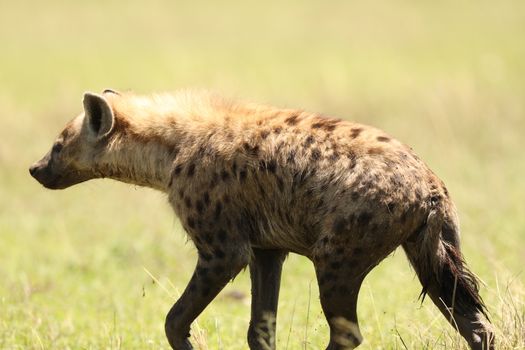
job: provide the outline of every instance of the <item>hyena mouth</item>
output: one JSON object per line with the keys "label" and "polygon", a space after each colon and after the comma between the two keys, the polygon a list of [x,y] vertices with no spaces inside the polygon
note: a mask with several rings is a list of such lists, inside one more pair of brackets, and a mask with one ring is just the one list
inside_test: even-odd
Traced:
{"label": "hyena mouth", "polygon": [[92,179],[89,175],[79,171],[70,172],[62,174],[54,174],[47,168],[37,168],[32,166],[29,170],[31,175],[35,179],[46,188],[55,190],[67,188],[71,186]]}

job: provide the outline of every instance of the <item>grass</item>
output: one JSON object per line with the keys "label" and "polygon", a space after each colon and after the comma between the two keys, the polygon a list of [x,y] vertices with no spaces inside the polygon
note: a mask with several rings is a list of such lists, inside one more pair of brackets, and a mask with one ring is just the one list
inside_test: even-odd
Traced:
{"label": "grass", "polygon": [[[164,316],[190,277],[197,256],[161,194],[109,181],[94,181],[60,192],[46,191],[28,176],[27,167],[45,152],[64,123],[80,111],[82,92],[109,87],[143,92],[173,90],[182,87],[207,87],[232,96],[337,115],[381,127],[410,145],[444,179],[457,204],[462,222],[463,250],[472,269],[485,283],[482,292],[494,321],[500,349],[525,348],[525,190],[523,157],[525,122],[525,4],[521,1],[491,1],[392,2],[381,0],[359,4],[345,1],[227,1],[223,2],[115,1],[68,2],[56,1],[1,2],[0,21],[0,119],[0,281],[0,349],[168,349],[163,330]],[[466,347],[432,304],[417,301],[420,287],[402,252],[398,251],[368,275],[360,295],[359,314],[365,349],[460,349]],[[328,337],[311,263],[301,257],[291,254],[284,267],[276,338],[280,349],[322,349]],[[203,349],[246,349],[245,333],[249,319],[249,278],[245,271],[204,311],[193,328],[193,343]]]}

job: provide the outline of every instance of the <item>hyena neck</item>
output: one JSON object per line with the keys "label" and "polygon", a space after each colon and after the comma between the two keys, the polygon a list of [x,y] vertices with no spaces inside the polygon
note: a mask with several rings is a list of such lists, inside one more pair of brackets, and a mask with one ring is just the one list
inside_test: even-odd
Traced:
{"label": "hyena neck", "polygon": [[142,142],[131,141],[127,139],[114,140],[111,145],[110,149],[100,162],[97,168],[100,177],[105,177],[131,184],[148,187],[165,192],[168,190],[169,175],[171,170],[174,157],[171,156],[171,150],[164,145],[153,142],[142,143]]}
{"label": "hyena neck", "polygon": [[148,187],[164,192],[168,192],[168,186],[173,165],[180,148],[179,142],[177,142],[180,138],[176,129],[169,130],[157,120],[157,124],[152,122],[152,127],[139,127],[127,125],[119,129],[111,139],[105,153],[99,158],[97,169],[99,177],[105,177],[131,184]]}

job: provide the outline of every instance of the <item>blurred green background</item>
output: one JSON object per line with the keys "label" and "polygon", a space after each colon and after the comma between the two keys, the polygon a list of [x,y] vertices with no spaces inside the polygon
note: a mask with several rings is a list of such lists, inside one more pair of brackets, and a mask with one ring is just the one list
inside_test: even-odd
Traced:
{"label": "blurred green background", "polygon": [[[208,88],[228,96],[321,112],[377,126],[410,145],[446,183],[458,207],[462,223],[463,250],[472,269],[487,284],[481,289],[494,321],[501,349],[525,348],[525,156],[525,2],[521,1],[298,1],[72,1],[0,1],[0,349],[167,349],[163,328],[165,314],[188,281],[197,257],[162,194],[105,180],[94,181],[63,191],[47,191],[29,176],[27,167],[45,153],[64,124],[81,110],[82,92],[110,88],[146,93],[190,87]],[[364,339],[362,349],[456,349],[465,347],[431,303],[417,301],[420,287],[402,252],[397,251],[370,274],[362,288],[358,310]],[[313,268],[307,259],[292,254],[285,265],[276,338],[280,349],[324,349],[329,334],[319,304]],[[238,276],[201,316],[193,330],[193,342],[199,349],[246,349],[245,333],[249,319],[249,278],[246,272]]]}

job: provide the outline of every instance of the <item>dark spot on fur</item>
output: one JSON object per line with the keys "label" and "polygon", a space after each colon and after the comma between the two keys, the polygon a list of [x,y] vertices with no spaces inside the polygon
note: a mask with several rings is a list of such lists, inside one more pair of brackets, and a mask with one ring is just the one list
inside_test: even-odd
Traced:
{"label": "dark spot on fur", "polygon": [[327,236],[326,236],[320,241],[325,245],[327,244],[329,240]]}
{"label": "dark spot on fur", "polygon": [[312,161],[318,161],[321,157],[321,153],[319,149],[316,148],[312,150],[311,155],[310,157]]}
{"label": "dark spot on fur", "polygon": [[335,234],[339,235],[343,234],[346,230],[347,223],[346,219],[342,217],[339,217],[335,219],[335,220],[332,228]]}
{"label": "dark spot on fur", "polygon": [[277,126],[273,128],[273,132],[276,134],[280,134],[282,130],[282,127],[278,126]]}
{"label": "dark spot on fur", "polygon": [[219,240],[221,243],[225,243],[227,238],[227,234],[226,231],[221,229],[221,230],[218,231],[217,236]]}
{"label": "dark spot on fur", "polygon": [[185,205],[188,209],[192,207],[191,198],[189,197],[185,197],[184,200]]}
{"label": "dark spot on fur", "polygon": [[266,164],[266,168],[269,172],[274,173],[276,172],[277,165],[276,161],[272,159],[273,160],[269,160]]}
{"label": "dark spot on fur", "polygon": [[382,142],[389,142],[390,140],[390,138],[385,136],[379,136],[375,139],[377,139],[377,141]]}
{"label": "dark spot on fur", "polygon": [[303,144],[303,147],[307,148],[311,146],[315,141],[315,138],[311,135],[309,135],[305,140]]}
{"label": "dark spot on fur", "polygon": [[352,128],[351,131],[351,135],[349,135],[353,138],[357,138],[360,135],[363,130],[364,129],[359,127],[357,128]]}
{"label": "dark spot on fur", "polygon": [[220,217],[222,210],[222,203],[219,201],[218,201],[215,206],[214,216],[215,220],[218,220]]}
{"label": "dark spot on fur", "polygon": [[369,224],[372,218],[372,214],[370,212],[366,212],[366,211],[360,214],[357,219],[357,224],[360,226],[364,226]]}
{"label": "dark spot on fur", "polygon": [[260,132],[260,135],[262,139],[266,139],[269,135],[270,132],[268,130],[264,130]]}
{"label": "dark spot on fur", "polygon": [[370,155],[377,155],[382,153],[383,151],[384,150],[380,147],[372,147],[368,149],[367,152]]}
{"label": "dark spot on fur", "polygon": [[184,191],[181,189],[180,188],[178,192],[179,198],[181,198],[181,200],[184,196]]}
{"label": "dark spot on fur", "polygon": [[293,125],[292,126],[297,124],[298,122],[298,117],[297,115],[293,115],[285,119],[285,123],[289,125]]}
{"label": "dark spot on fur", "polygon": [[204,210],[204,205],[202,201],[201,200],[197,200],[196,205],[195,203],[197,211],[200,214],[202,214]]}
{"label": "dark spot on fur", "polygon": [[246,169],[242,169],[239,173],[239,179],[242,183],[246,178],[247,176],[247,172]]}
{"label": "dark spot on fur", "polygon": [[315,129],[321,129],[329,133],[333,131],[337,126],[336,124],[338,124],[340,120],[321,118],[320,117],[316,123],[312,124],[312,128]]}
{"label": "dark spot on fur", "polygon": [[180,164],[176,166],[173,172],[174,176],[178,176],[181,172],[183,168],[184,167]]}
{"label": "dark spot on fur", "polygon": [[328,132],[331,132],[338,126],[334,123],[330,124],[326,124],[323,128],[324,130]]}
{"label": "dark spot on fur", "polygon": [[204,239],[207,244],[210,245],[212,244],[214,240],[212,234],[211,235],[208,231],[208,233],[204,235]]}
{"label": "dark spot on fur", "polygon": [[219,174],[216,172],[214,172],[212,178],[210,182],[209,188],[212,189],[217,186],[219,178]]}
{"label": "dark spot on fur", "polygon": [[287,164],[293,164],[295,161],[296,152],[293,148],[288,154],[287,159]]}
{"label": "dark spot on fur", "polygon": [[228,180],[230,175],[229,174],[226,170],[224,170],[220,173],[222,174],[220,175],[222,180],[225,181],[227,181]]}
{"label": "dark spot on fur", "polygon": [[235,160],[232,165],[232,174],[234,174],[235,175],[237,171],[237,164]]}
{"label": "dark spot on fur", "polygon": [[194,175],[195,169],[195,165],[194,163],[190,163],[190,165],[188,167],[187,171],[187,175],[188,177],[192,177]]}
{"label": "dark spot on fur", "polygon": [[388,203],[387,204],[387,208],[389,212],[389,213],[393,213],[395,209],[396,205],[394,202],[390,202]]}
{"label": "dark spot on fur", "polygon": [[243,147],[246,152],[247,153],[252,156],[257,156],[259,152],[259,146],[257,145],[252,146],[247,142],[246,141],[243,145]]}
{"label": "dark spot on fur", "polygon": [[334,162],[338,160],[339,158],[340,157],[338,152],[334,151],[328,158],[331,162]]}
{"label": "dark spot on fur", "polygon": [[203,201],[205,206],[207,207],[210,203],[210,197],[208,192],[204,192],[203,197]]}

